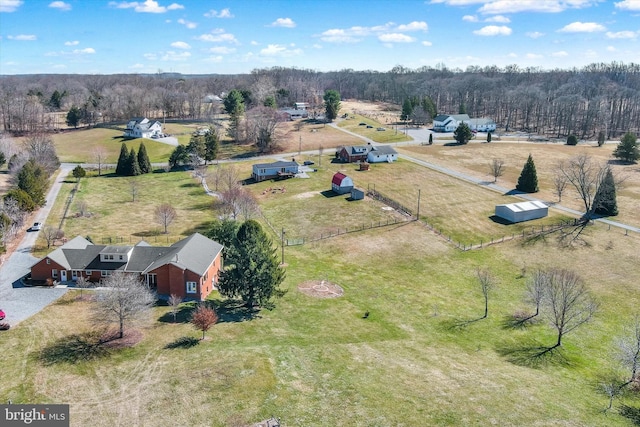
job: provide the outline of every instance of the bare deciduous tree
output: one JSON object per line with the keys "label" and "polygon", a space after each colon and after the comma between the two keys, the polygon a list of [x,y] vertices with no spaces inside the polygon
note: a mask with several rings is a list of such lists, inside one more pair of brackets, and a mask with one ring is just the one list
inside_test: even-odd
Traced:
{"label": "bare deciduous tree", "polygon": [[606,167],[598,164],[587,154],[581,154],[569,160],[568,162],[560,164],[560,171],[574,188],[582,201],[585,209],[584,219],[589,222],[594,212],[595,206],[592,205],[599,186],[602,182],[606,172]]}
{"label": "bare deciduous tree", "polygon": [[268,107],[260,106],[247,111],[247,126],[248,130],[247,135],[256,145],[261,152],[267,152],[273,149],[277,142],[277,130],[280,120],[277,111]]}
{"label": "bare deciduous tree", "polygon": [[245,221],[251,219],[255,216],[258,211],[259,207],[258,203],[254,195],[249,191],[243,188],[240,188],[241,192],[236,202],[238,205],[238,211]]}
{"label": "bare deciduous tree", "polygon": [[528,282],[526,289],[526,300],[534,304],[535,306],[535,313],[525,320],[528,320],[539,315],[541,306],[543,302],[546,290],[548,280],[548,276],[546,272],[542,270],[536,270]]}
{"label": "bare deciduous tree", "polygon": [[40,233],[43,238],[46,241],[47,247],[48,250],[52,244],[58,239],[64,237],[64,232],[58,228],[49,225],[45,225],[42,229]]}
{"label": "bare deciduous tree", "polygon": [[573,271],[558,269],[554,269],[547,272],[548,276],[544,301],[545,307],[545,314],[551,325],[557,330],[557,340],[555,345],[551,349],[562,346],[562,338],[567,334],[590,320],[597,310],[597,305],[590,295],[582,279]]}
{"label": "bare deciduous tree", "polygon": [[192,315],[190,320],[193,325],[199,330],[203,332],[202,339],[204,340],[205,336],[205,332],[211,328],[218,320],[218,316],[213,309],[206,306],[207,305],[200,304],[195,310]]}
{"label": "bare deciduous tree", "polygon": [[78,200],[76,203],[76,209],[79,215],[82,217],[86,216],[88,213],[88,203],[84,200]]}
{"label": "bare deciduous tree", "polygon": [[164,234],[168,234],[168,226],[176,219],[177,213],[175,209],[168,203],[163,203],[157,207],[154,211],[155,218],[158,223],[163,226],[164,230]]}
{"label": "bare deciduous tree", "polygon": [[175,324],[176,320],[176,317],[179,310],[179,306],[182,302],[183,301],[182,297],[179,296],[175,294],[171,294],[168,300],[169,308],[170,306],[170,311],[173,317],[173,321]]}
{"label": "bare deciduous tree", "polygon": [[489,295],[492,289],[494,288],[496,280],[487,270],[483,270],[477,269],[476,274],[477,278],[480,285],[484,300],[484,314],[481,318],[488,318],[488,307]]}
{"label": "bare deciduous tree", "polygon": [[617,357],[621,365],[629,374],[628,380],[621,386],[624,387],[630,384],[634,381],[639,378],[640,372],[640,316],[636,316],[630,331],[627,335],[617,340]]}
{"label": "bare deciduous tree", "polygon": [[101,176],[101,173],[102,167],[106,161],[107,156],[107,152],[106,151],[103,147],[99,146],[95,148],[94,148],[92,152],[93,160],[96,165],[98,169],[98,176]]}
{"label": "bare deciduous tree", "polygon": [[318,166],[321,166],[322,154],[323,156],[324,149],[323,145],[319,145],[318,148],[318,156],[319,154],[318,161]]}
{"label": "bare deciduous tree", "polygon": [[33,159],[36,163],[44,168],[49,174],[53,174],[58,168],[60,164],[52,138],[48,134],[42,133],[35,133],[24,142],[30,159]]}
{"label": "bare deciduous tree", "polygon": [[230,189],[236,187],[240,185],[241,177],[240,173],[237,167],[233,165],[228,166],[222,169],[222,184],[224,189]]}
{"label": "bare deciduous tree", "polygon": [[568,183],[568,180],[564,173],[562,173],[563,168],[562,163],[558,166],[558,170],[554,177],[554,188],[556,193],[558,197],[558,203],[562,203],[562,195],[564,192]]}
{"label": "bare deciduous tree", "polygon": [[143,283],[136,276],[117,271],[103,281],[104,288],[98,291],[94,308],[94,319],[97,323],[106,324],[117,324],[120,338],[124,337],[124,332],[125,324],[131,323],[141,319],[144,315],[148,314],[156,299],[155,294]]}
{"label": "bare deciduous tree", "polygon": [[79,276],[76,280],[75,285],[75,287],[79,289],[80,290],[80,294],[79,299],[83,299],[83,290],[91,286],[91,282],[88,280],[83,276]]}
{"label": "bare deciduous tree", "polygon": [[498,178],[504,174],[504,161],[500,159],[495,158],[490,162],[489,167],[490,173],[494,178],[494,183],[496,182]]}
{"label": "bare deciduous tree", "polygon": [[129,190],[132,197],[132,202],[134,202],[135,204],[136,199],[139,194],[140,190],[140,181],[135,177],[131,177],[128,181],[129,186]]}

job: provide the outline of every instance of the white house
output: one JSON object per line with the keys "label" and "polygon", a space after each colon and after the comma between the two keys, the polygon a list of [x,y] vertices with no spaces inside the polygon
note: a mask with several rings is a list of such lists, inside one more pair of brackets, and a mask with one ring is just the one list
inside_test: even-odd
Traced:
{"label": "white house", "polygon": [[548,206],[544,203],[540,201],[528,201],[509,204],[496,205],[495,210],[495,215],[499,217],[507,220],[513,223],[521,222],[546,217],[548,214]]}
{"label": "white house", "polygon": [[156,136],[160,136],[162,133],[162,126],[160,122],[156,121],[151,122],[149,119],[145,118],[137,117],[139,118],[132,118],[127,124],[124,134],[125,137],[140,138],[150,138]]}
{"label": "white house", "polygon": [[496,129],[496,123],[492,119],[486,118],[473,118],[466,122],[472,131],[487,132],[494,132]]}
{"label": "white house", "polygon": [[378,145],[376,146],[370,146],[370,150],[367,155],[367,161],[370,163],[388,162],[390,163],[398,160],[398,154],[391,146],[385,145]]}
{"label": "white house", "polygon": [[433,130],[437,132],[452,132],[456,130],[460,123],[464,122],[469,123],[471,119],[467,114],[459,114],[457,115],[440,115],[436,116],[433,120]]}

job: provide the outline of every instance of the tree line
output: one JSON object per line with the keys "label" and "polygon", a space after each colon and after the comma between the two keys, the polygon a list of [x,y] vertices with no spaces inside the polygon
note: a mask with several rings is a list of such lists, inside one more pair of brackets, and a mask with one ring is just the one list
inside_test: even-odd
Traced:
{"label": "tree line", "polygon": [[[66,120],[71,126],[122,121],[132,117],[169,118],[210,120],[220,113],[223,105],[212,96],[227,97],[234,89],[238,90],[247,111],[255,107],[290,107],[296,102],[306,102],[312,111],[323,111],[323,96],[327,90],[335,90],[345,99],[387,102],[402,106],[407,101],[415,108],[418,120],[428,122],[437,114],[454,114],[462,111],[474,117],[490,117],[506,132],[521,131],[556,137],[574,134],[579,138],[595,138],[601,131],[607,139],[617,137],[628,131],[640,132],[640,64],[595,63],[581,68],[545,70],[537,68],[521,68],[516,65],[479,67],[471,66],[464,70],[448,68],[441,64],[413,69],[397,66],[387,72],[343,70],[327,72],[293,68],[274,67],[254,70],[250,74],[228,75],[182,75],[169,73],[152,75],[45,75],[1,76],[0,81],[0,118],[3,130],[20,133],[59,128]],[[51,112],[65,113],[61,119]]]}

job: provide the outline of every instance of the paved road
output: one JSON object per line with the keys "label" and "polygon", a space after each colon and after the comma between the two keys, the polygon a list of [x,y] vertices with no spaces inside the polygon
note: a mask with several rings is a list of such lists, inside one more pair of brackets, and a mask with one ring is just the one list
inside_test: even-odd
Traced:
{"label": "paved road", "polygon": [[[20,284],[19,279],[29,272],[30,267],[38,260],[30,254],[38,236],[38,232],[27,232],[14,253],[0,267],[0,306],[7,315],[4,321],[13,326],[25,319],[35,314],[66,293],[66,288],[55,288],[51,289],[41,288],[25,288]],[[33,221],[44,223],[51,209],[60,190],[63,181],[75,165],[69,164],[63,164],[57,177],[52,185],[46,198],[46,204],[38,211]]]}

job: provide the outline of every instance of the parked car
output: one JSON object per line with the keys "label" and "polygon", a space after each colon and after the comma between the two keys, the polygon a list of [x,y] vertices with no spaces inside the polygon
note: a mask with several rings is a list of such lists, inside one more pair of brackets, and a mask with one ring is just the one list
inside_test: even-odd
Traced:
{"label": "parked car", "polygon": [[373,128],[373,126],[371,125],[367,125],[366,128]]}
{"label": "parked car", "polygon": [[308,160],[307,160],[302,163],[306,166],[309,166],[314,164],[314,161]]}
{"label": "parked car", "polygon": [[359,126],[366,126],[366,123],[362,122],[361,123],[360,121]]}
{"label": "parked car", "polygon": [[385,128],[383,127],[379,127],[378,126],[377,131],[385,131]]}
{"label": "parked car", "polygon": [[29,229],[28,231],[37,231],[41,230],[42,226],[42,223],[38,222],[35,222]]}
{"label": "parked car", "polygon": [[6,316],[5,312],[1,309],[0,310],[0,320],[3,320]]}

